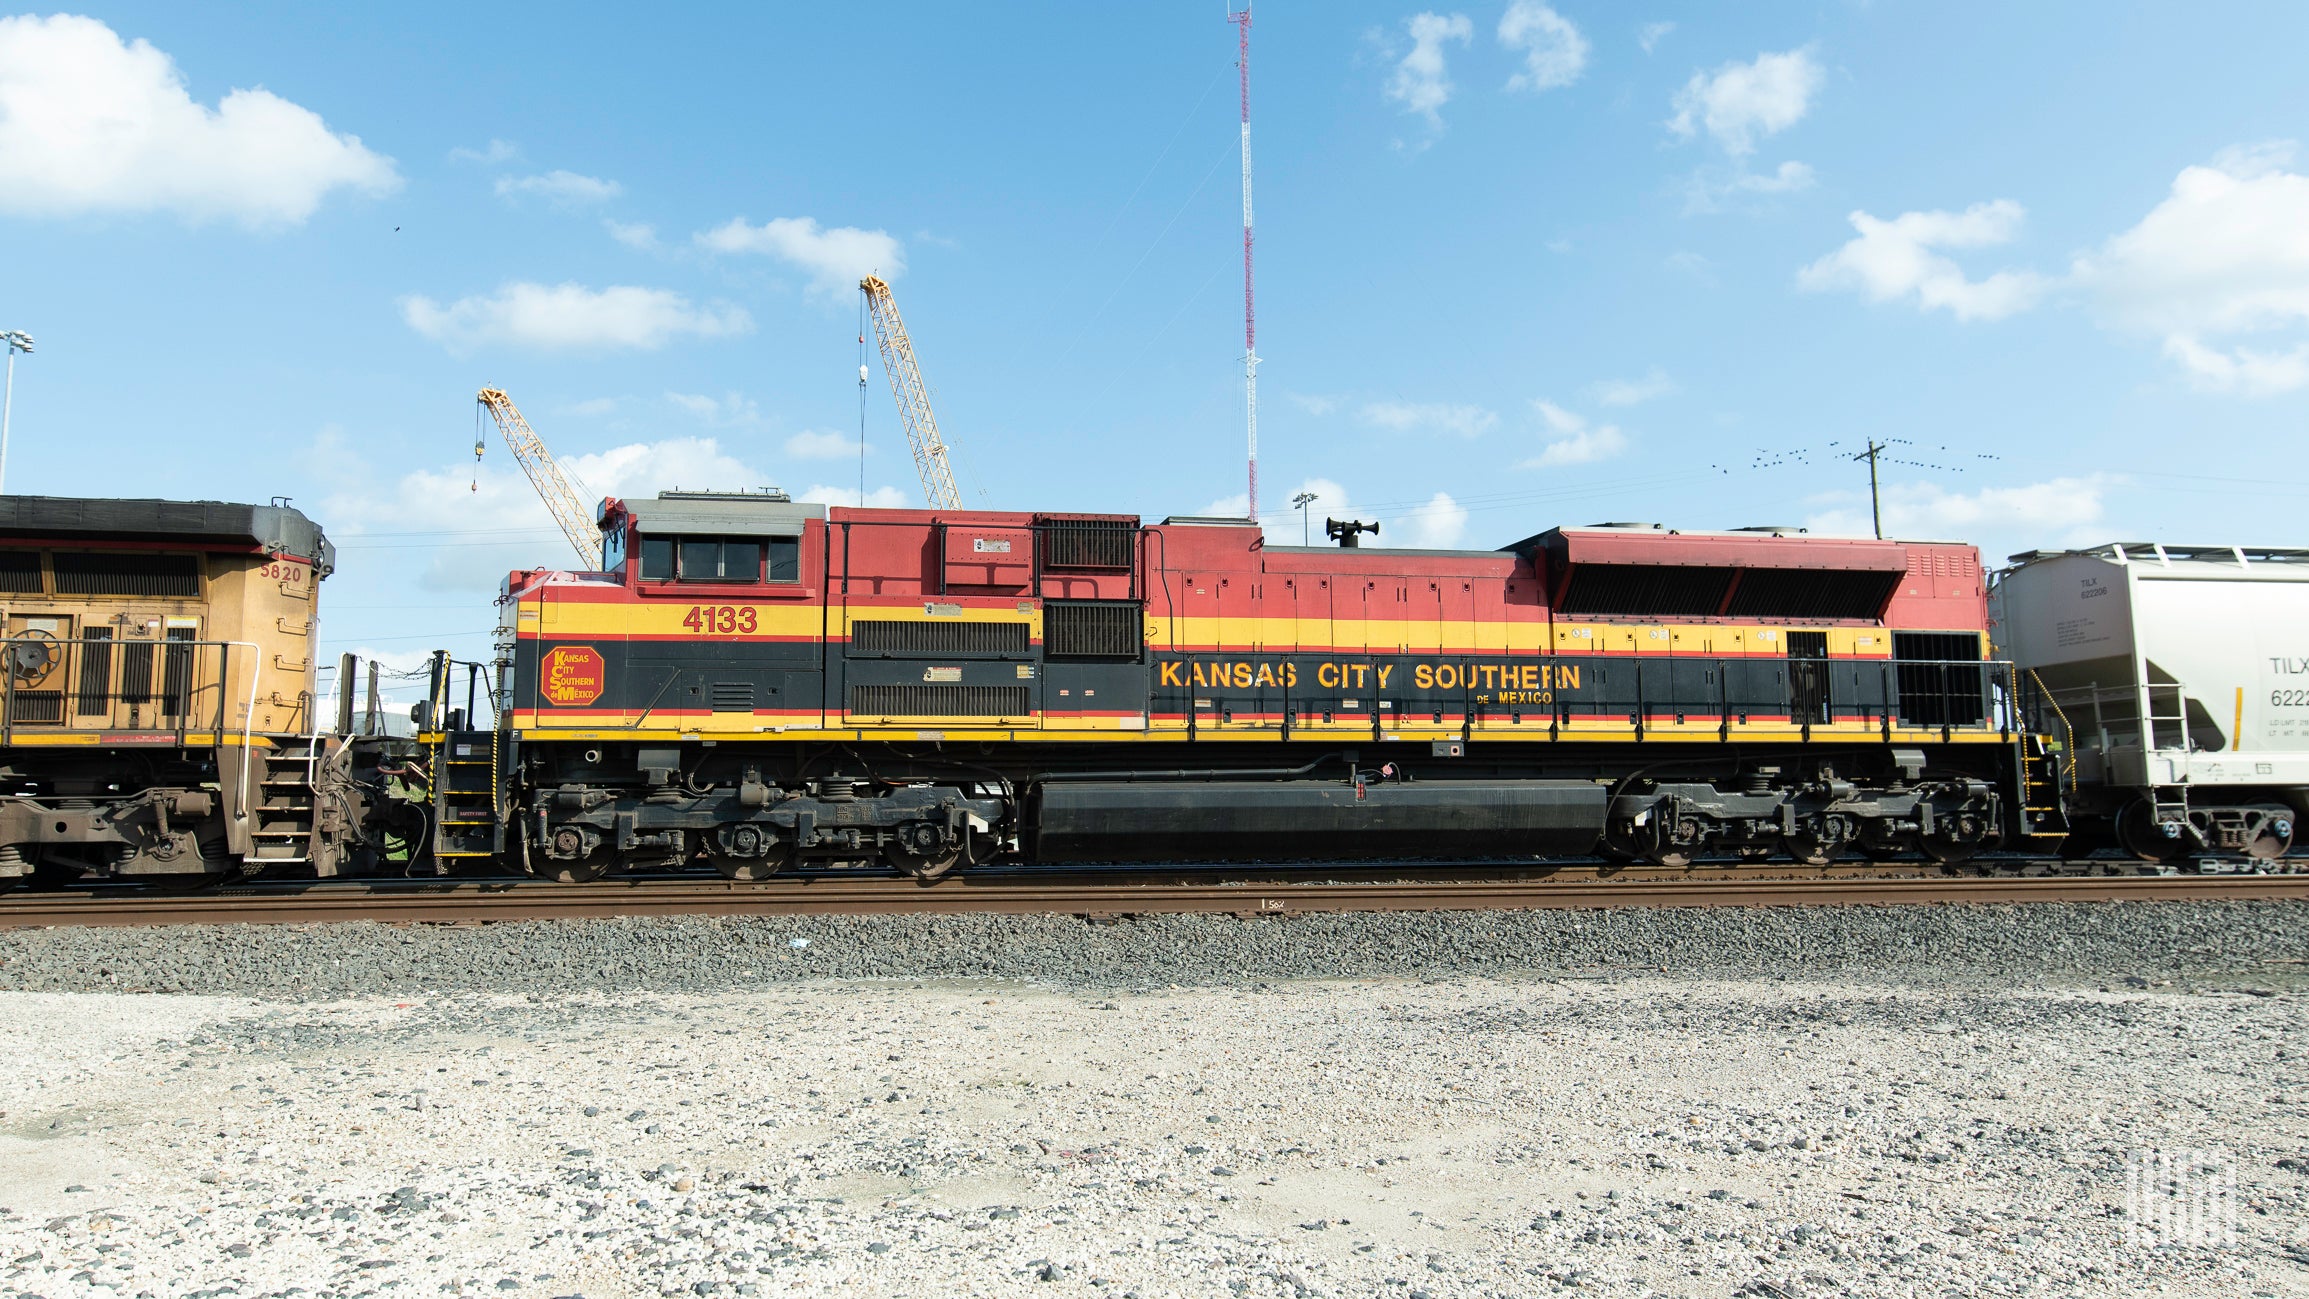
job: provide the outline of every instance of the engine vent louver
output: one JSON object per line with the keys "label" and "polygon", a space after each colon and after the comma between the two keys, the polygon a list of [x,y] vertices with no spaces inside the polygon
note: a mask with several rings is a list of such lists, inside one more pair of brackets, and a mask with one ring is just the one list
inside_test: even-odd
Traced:
{"label": "engine vent louver", "polygon": [[0,593],[17,594],[38,594],[43,591],[40,554],[36,551],[0,551]]}
{"label": "engine vent louver", "polygon": [[1801,569],[1745,569],[1726,612],[1729,617],[1783,620],[1823,619],[1872,620],[1879,617],[1905,574],[1897,572],[1813,570]]}
{"label": "engine vent louver", "polygon": [[1044,645],[1045,657],[1052,660],[1079,659],[1137,659],[1142,645],[1140,606],[1136,601],[1049,601],[1045,601]]}
{"label": "engine vent louver", "polygon": [[944,619],[940,620],[862,620],[851,623],[849,652],[852,656],[875,655],[1027,654],[1030,645],[1029,624],[1022,622],[972,622]]}
{"label": "engine vent louver", "polygon": [[200,593],[200,562],[196,556],[143,554],[128,552],[57,552],[53,560],[58,594],[196,598]]}
{"label": "engine vent louver", "polygon": [[981,686],[946,684],[900,684],[896,685],[852,685],[849,712],[852,716],[1026,718],[1032,710],[1027,686]]}
{"label": "engine vent louver", "polygon": [[1986,717],[1985,669],[1981,662],[1982,648],[1979,633],[1895,633],[1892,638],[1901,725],[1919,726],[1978,726]]}
{"label": "engine vent louver", "polygon": [[751,712],[755,707],[755,685],[751,682],[739,682],[717,681],[709,684],[709,702],[713,711],[720,712],[730,711]]}
{"label": "engine vent louver", "polygon": [[1129,520],[1093,519],[1046,519],[1038,521],[1042,567],[1046,570],[1081,571],[1129,571],[1137,525]]}
{"label": "engine vent louver", "polygon": [[1577,564],[1572,567],[1568,587],[1560,605],[1563,612],[1577,616],[1612,615],[1636,615],[1674,617],[1706,617],[1718,614],[1733,571],[1725,568],[1608,564]]}

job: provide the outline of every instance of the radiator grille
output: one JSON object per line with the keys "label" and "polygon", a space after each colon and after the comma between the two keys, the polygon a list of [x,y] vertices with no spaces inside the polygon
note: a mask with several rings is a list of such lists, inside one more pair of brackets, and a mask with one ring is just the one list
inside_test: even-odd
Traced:
{"label": "radiator grille", "polygon": [[1560,606],[1564,613],[1583,616],[1707,617],[1718,613],[1733,571],[1727,568],[1607,564],[1577,564],[1572,567],[1569,584]]}
{"label": "radiator grille", "polygon": [[142,554],[130,552],[58,553],[53,558],[58,594],[166,597],[198,597],[200,566],[197,556]]}
{"label": "radiator grille", "polygon": [[1046,519],[1040,521],[1042,565],[1045,570],[1107,571],[1127,571],[1131,569],[1136,525],[1134,521],[1109,519]]}
{"label": "radiator grille", "polygon": [[43,590],[40,553],[36,551],[0,551],[0,592],[15,594],[40,594]]}
{"label": "radiator grille", "polygon": [[1023,686],[977,686],[946,684],[903,684],[852,686],[849,711],[852,715],[970,717],[1027,717],[1030,712],[1029,689]]}
{"label": "radiator grille", "polygon": [[965,653],[1026,655],[1029,648],[1029,624],[1022,622],[970,622],[958,620],[868,620],[852,622],[848,651],[853,655],[947,655]]}
{"label": "radiator grille", "polygon": [[1051,601],[1045,603],[1044,646],[1046,659],[1137,659],[1141,649],[1140,605],[1133,601]]}
{"label": "radiator grille", "polygon": [[12,708],[12,721],[19,723],[60,723],[63,719],[64,692],[60,690],[18,690],[13,693]]}
{"label": "radiator grille", "polygon": [[1901,724],[1916,726],[1980,725],[1986,713],[1986,682],[1979,633],[1894,633],[1893,640]]}
{"label": "radiator grille", "polygon": [[753,711],[755,707],[755,685],[750,682],[712,682],[709,687],[709,702],[713,711]]}
{"label": "radiator grille", "polygon": [[1751,569],[1743,571],[1739,588],[1734,593],[1726,614],[1733,618],[1874,620],[1878,618],[1905,574],[1898,572]]}

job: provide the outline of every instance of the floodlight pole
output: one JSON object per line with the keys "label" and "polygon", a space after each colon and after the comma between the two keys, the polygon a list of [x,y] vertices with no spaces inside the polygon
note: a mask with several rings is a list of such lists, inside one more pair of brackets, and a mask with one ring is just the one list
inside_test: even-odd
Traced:
{"label": "floodlight pole", "polygon": [[1303,546],[1311,546],[1311,538],[1308,506],[1318,498],[1317,493],[1302,491],[1292,498],[1292,505],[1302,513]]}
{"label": "floodlight pole", "polygon": [[20,351],[27,354],[32,353],[34,340],[21,330],[0,331],[0,341],[6,344],[6,374],[4,390],[0,390],[0,492],[4,490],[9,431],[12,407],[13,373],[15,356]]}

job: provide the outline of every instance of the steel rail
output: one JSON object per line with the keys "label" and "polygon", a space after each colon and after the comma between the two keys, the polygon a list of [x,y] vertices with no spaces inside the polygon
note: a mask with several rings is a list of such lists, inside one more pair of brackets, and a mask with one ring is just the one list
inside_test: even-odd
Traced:
{"label": "steel rail", "polygon": [[2133,900],[2309,900],[2309,874],[2229,875],[2078,875],[2047,877],[1867,878],[1831,874],[1809,879],[1664,878],[1508,878],[1337,882],[1249,878],[1220,880],[1098,878],[1023,872],[922,883],[896,878],[809,877],[738,884],[715,879],[608,881],[572,886],[536,881],[341,883],[250,886],[191,896],[120,891],[0,894],[0,928],[377,922],[470,924],[518,920],[607,918],[640,915],[789,916],[841,914],[1065,914],[1097,917],[1188,913],[1258,915],[1358,912],[1666,907],[2070,903]]}

